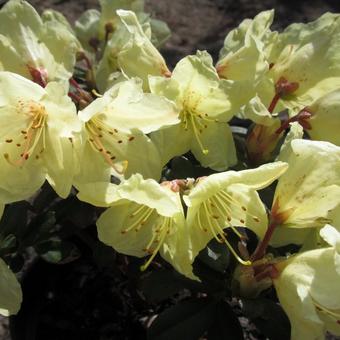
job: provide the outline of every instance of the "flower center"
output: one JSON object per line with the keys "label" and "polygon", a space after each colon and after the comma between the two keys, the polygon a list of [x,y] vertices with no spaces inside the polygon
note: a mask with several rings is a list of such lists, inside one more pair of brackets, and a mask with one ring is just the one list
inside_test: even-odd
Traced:
{"label": "flower center", "polygon": [[5,142],[11,146],[15,145],[15,148],[11,147],[4,155],[5,159],[11,164],[17,166],[22,166],[25,161],[33,154],[42,136],[43,141],[43,145],[40,151],[34,157],[39,160],[39,155],[45,150],[45,133],[44,129],[47,116],[46,110],[44,106],[34,101],[25,101],[19,100],[17,104],[16,110],[20,115],[24,114],[28,119],[28,124],[26,128],[20,131],[19,136],[13,137],[7,136]]}
{"label": "flower center", "polygon": [[130,214],[126,222],[128,226],[120,232],[124,235],[128,233],[133,231],[137,233],[150,221],[155,222],[152,226],[147,226],[152,228],[152,236],[148,243],[142,251],[149,255],[151,255],[145,263],[141,267],[142,271],[146,270],[159,251],[167,235],[169,235],[171,231],[172,227],[172,219],[169,217],[164,217],[157,214],[156,210],[145,205],[141,205],[135,210]]}
{"label": "flower center", "polygon": [[129,136],[115,128],[111,128],[104,123],[100,118],[94,117],[85,123],[86,130],[88,134],[88,141],[93,149],[98,152],[102,155],[106,163],[110,165],[114,170],[120,174],[124,173],[128,165],[128,160],[123,160],[121,167],[118,167],[116,163],[118,159],[123,157],[124,153],[121,149],[120,145],[127,142],[132,142],[136,137],[132,135]]}
{"label": "flower center", "polygon": [[214,238],[220,243],[224,243],[227,245],[231,252],[240,263],[244,265],[251,265],[251,261],[243,261],[237,253],[227,239],[224,229],[226,226],[231,228],[236,235],[243,241],[244,237],[234,226],[233,215],[241,216],[238,220],[243,226],[245,223],[245,217],[248,216],[252,218],[255,222],[260,222],[260,219],[256,216],[248,212],[246,207],[242,205],[233,197],[228,193],[224,191],[220,191],[203,202],[197,214],[197,224],[202,232],[208,232],[210,231]]}
{"label": "flower center", "polygon": [[190,128],[193,132],[196,139],[200,147],[203,154],[208,154],[209,150],[205,147],[201,139],[203,131],[208,128],[208,124],[214,122],[218,122],[218,119],[211,118],[207,113],[198,112],[200,111],[197,108],[200,103],[203,99],[203,97],[196,94],[190,91],[191,92],[187,92],[185,98],[183,102],[183,108],[180,113],[179,117],[184,127],[185,131],[186,131]]}

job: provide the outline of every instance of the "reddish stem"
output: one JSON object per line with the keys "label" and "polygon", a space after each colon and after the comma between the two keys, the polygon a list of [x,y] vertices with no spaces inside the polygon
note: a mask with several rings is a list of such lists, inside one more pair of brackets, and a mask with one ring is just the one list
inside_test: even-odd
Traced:
{"label": "reddish stem", "polygon": [[276,93],[273,98],[268,108],[268,110],[270,113],[274,113],[273,112],[280,98],[280,94],[278,93]]}
{"label": "reddish stem", "polygon": [[70,78],[69,80],[70,84],[74,86],[77,90],[82,90],[80,86],[74,78]]}
{"label": "reddish stem", "polygon": [[289,124],[294,121],[295,121],[295,120],[291,118],[289,119],[282,123],[282,124],[275,132],[275,134],[280,134],[289,127]]}
{"label": "reddish stem", "polygon": [[301,126],[302,125],[304,129],[310,129],[311,127],[307,120],[308,119],[311,117],[311,113],[307,110],[307,108],[302,109],[297,115],[294,116],[282,123],[282,125],[274,132],[277,134],[279,134],[288,128],[290,123],[295,122],[299,122]]}
{"label": "reddish stem", "polygon": [[267,247],[275,229],[277,227],[277,223],[274,219],[269,225],[264,237],[251,257],[251,261],[253,262],[258,260],[262,258],[265,254]]}
{"label": "reddish stem", "polygon": [[77,95],[71,92],[68,92],[68,96],[74,101],[77,103],[79,103],[81,100],[81,98]]}

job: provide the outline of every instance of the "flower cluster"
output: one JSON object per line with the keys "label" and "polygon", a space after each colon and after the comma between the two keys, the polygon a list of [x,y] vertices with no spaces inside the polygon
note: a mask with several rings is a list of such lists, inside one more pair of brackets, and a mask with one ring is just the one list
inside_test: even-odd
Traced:
{"label": "flower cluster", "polygon": [[[72,27],[61,13],[49,10],[40,15],[26,1],[10,0],[0,11],[0,206],[32,197],[46,181],[62,199],[68,197],[74,186],[78,198],[95,206],[107,208],[97,221],[98,239],[123,254],[147,258],[141,269],[146,269],[158,253],[179,272],[191,279],[198,280],[192,268],[195,259],[212,239],[224,244],[240,263],[234,273],[235,295],[255,297],[269,287],[274,285],[279,299],[291,322],[293,339],[321,339],[327,331],[340,335],[340,114],[340,15],[327,13],[312,23],[291,25],[281,33],[270,30],[274,11],[262,12],[253,19],[245,20],[227,35],[216,66],[206,50],[181,59],[171,71],[158,49],[170,34],[167,25],[144,12],[142,0],[116,1],[100,0],[101,11],[89,10]],[[4,261],[0,259],[0,313],[6,315],[17,313],[22,298],[19,283]],[[175,156],[189,157],[201,168],[209,168],[208,175],[191,178],[168,178],[167,173]],[[274,249],[288,244],[297,244],[299,252],[274,257]],[[259,244],[252,254],[247,248],[248,230],[256,234]],[[244,136],[234,123],[234,117],[252,122]],[[261,199],[258,191],[272,186],[271,207]],[[231,233],[239,238],[237,250],[228,239]],[[243,154],[235,145],[243,138]]]}

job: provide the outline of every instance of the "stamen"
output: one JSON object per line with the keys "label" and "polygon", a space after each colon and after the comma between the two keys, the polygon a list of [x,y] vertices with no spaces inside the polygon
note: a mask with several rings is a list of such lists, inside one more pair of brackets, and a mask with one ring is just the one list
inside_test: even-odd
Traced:
{"label": "stamen", "polygon": [[[226,202],[228,205],[228,203],[237,207],[241,210],[243,211],[246,216],[250,216],[254,221],[259,222],[260,222],[259,218],[256,216],[248,212],[246,208],[239,203],[236,199],[226,192],[224,191],[220,191],[214,196],[216,197],[220,196],[220,198]],[[241,224],[246,222],[242,219],[240,219]]]}
{"label": "stamen", "polygon": [[96,97],[102,97],[104,96],[100,94],[95,90],[97,89],[92,89],[91,93],[92,92]]}
{"label": "stamen", "polygon": [[234,226],[230,224],[231,220],[232,220],[230,216],[231,212],[230,208],[221,200],[216,196],[211,198],[207,201],[215,200],[214,201],[216,205],[216,208],[223,217],[227,217],[226,218],[229,223],[229,226],[233,231],[241,240],[245,238],[244,237]]}
{"label": "stamen", "polygon": [[197,131],[197,128],[195,124],[195,120],[193,116],[191,115],[190,114],[190,118],[194,134],[199,145],[201,149],[203,154],[205,155],[209,153],[209,150],[204,148],[204,147],[201,140],[200,141],[200,137]]}
{"label": "stamen", "polygon": [[200,211],[199,209],[197,216],[198,221],[198,225],[201,230],[205,232],[209,231],[208,230],[205,226],[204,228],[202,223],[201,222],[200,215]]}
{"label": "stamen", "polygon": [[314,299],[313,298],[313,303],[317,308],[319,311],[324,313],[334,318],[336,321],[340,320],[340,313],[338,312],[333,311],[328,309],[314,301]]}
{"label": "stamen", "polygon": [[[22,166],[25,161],[33,154],[37,144],[41,141],[41,135],[44,143],[45,135],[45,131],[44,127],[46,121],[47,113],[44,106],[39,103],[32,101],[23,102],[22,100],[19,100],[17,104],[17,110],[19,114],[23,114],[28,116],[30,120],[28,126],[25,130],[21,130],[18,138],[19,140],[15,144],[18,148],[22,148],[24,149],[19,151],[20,158],[17,160],[13,160],[9,152],[3,154],[5,158],[11,165],[16,166]],[[10,144],[15,140],[13,138],[9,138],[5,141]]]}
{"label": "stamen", "polygon": [[[205,215],[208,226],[214,237],[219,243],[225,243],[231,252],[238,261],[242,264],[246,266],[252,265],[250,261],[246,261],[241,258],[233,248],[231,244],[228,241],[225,235],[223,230],[216,219],[210,219],[208,218],[209,214],[209,208],[207,204],[203,202],[202,206],[203,205],[206,215]],[[202,209],[200,209],[197,215],[199,223],[200,223],[200,221],[199,216],[202,211]]]}
{"label": "stamen", "polygon": [[[119,135],[115,136],[111,132],[100,119],[93,118],[85,124],[87,130],[89,135],[89,139],[90,145],[97,151],[101,153],[105,160],[117,173],[122,174],[126,171],[129,162],[125,159],[122,163],[124,168],[120,169],[112,162],[117,158],[114,156],[109,156],[113,153],[105,147],[103,143],[108,139],[108,143],[112,144],[111,139],[113,138],[115,139],[119,137]],[[119,145],[123,141],[118,140]],[[118,132],[118,130],[114,129],[115,132]],[[109,132],[109,135],[105,134]]]}
{"label": "stamen", "polygon": [[148,251],[153,243],[155,243],[155,238],[158,237],[157,242],[157,247],[153,250],[151,255],[147,261],[145,261],[147,262],[140,267],[141,271],[145,271],[151,263],[159,251],[164,241],[166,236],[169,234],[171,227],[171,218],[162,218],[162,222],[159,227],[160,233],[160,234],[155,233],[147,246],[146,250]]}
{"label": "stamen", "polygon": [[[146,206],[142,206],[136,214],[137,215],[133,216],[132,217],[137,217],[137,218],[129,227],[122,230],[121,233],[124,234],[130,231],[135,229],[135,230],[137,233],[146,222],[147,220],[151,215],[154,211],[154,209],[152,209]],[[130,218],[131,218],[131,215],[130,214]]]}

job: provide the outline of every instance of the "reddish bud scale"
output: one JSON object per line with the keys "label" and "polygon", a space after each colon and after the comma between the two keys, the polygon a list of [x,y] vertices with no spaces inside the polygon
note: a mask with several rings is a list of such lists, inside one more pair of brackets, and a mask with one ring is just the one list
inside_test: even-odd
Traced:
{"label": "reddish bud scale", "polygon": [[275,88],[275,94],[270,104],[269,103],[268,111],[272,114],[280,98],[285,97],[283,96],[291,94],[294,92],[298,89],[299,85],[299,83],[295,82],[289,82],[286,78],[282,77],[281,76],[277,82],[276,81]]}
{"label": "reddish bud scale", "polygon": [[27,67],[31,75],[33,81],[39,85],[44,88],[46,87],[48,80],[47,82],[48,75],[47,70],[42,68],[35,68],[29,65],[27,65]]}
{"label": "reddish bud scale", "polygon": [[275,93],[279,95],[280,95],[280,97],[290,94],[291,94],[297,90],[299,86],[299,83],[295,82],[289,82],[286,78],[282,77],[281,76],[275,85]]}

